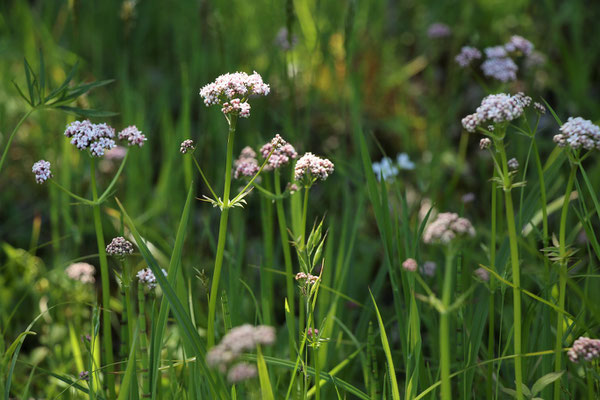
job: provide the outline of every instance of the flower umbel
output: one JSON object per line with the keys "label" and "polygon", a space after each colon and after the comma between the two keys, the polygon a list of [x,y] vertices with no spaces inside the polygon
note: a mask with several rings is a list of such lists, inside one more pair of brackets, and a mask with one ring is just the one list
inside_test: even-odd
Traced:
{"label": "flower umbel", "polygon": [[237,160],[234,161],[234,178],[237,179],[243,176],[250,177],[254,176],[259,170],[259,166],[256,157],[256,153],[250,146],[246,146],[241,152]]}
{"label": "flower umbel", "polygon": [[95,283],[94,273],[95,275],[95,267],[87,263],[81,262],[72,264],[66,269],[67,276],[73,280],[77,280],[83,283]]}
{"label": "flower umbel", "polygon": [[575,150],[582,148],[587,150],[600,149],[600,128],[589,120],[585,120],[580,117],[569,117],[568,121],[562,125],[560,129],[561,133],[554,136],[554,142],[556,142],[559,147],[569,147]]}
{"label": "flower umbel", "polygon": [[591,339],[587,337],[579,337],[574,343],[572,347],[567,353],[569,358],[571,362],[577,363],[582,360],[588,362],[598,358],[600,355],[600,339]]}
{"label": "flower umbel", "polygon": [[261,147],[260,152],[263,158],[267,158],[272,151],[272,153],[264,170],[271,170],[279,168],[288,164],[291,160],[296,159],[298,155],[294,147],[288,143],[278,134],[273,139]]}
{"label": "flower umbel", "polygon": [[[150,268],[145,268],[140,270],[136,275],[140,283],[142,284],[149,290],[156,288],[157,284],[156,278],[154,274]],[[163,275],[167,276],[167,272],[162,268]]]}
{"label": "flower umbel", "polygon": [[266,96],[270,90],[269,85],[264,83],[261,76],[256,71],[251,75],[241,72],[224,74],[220,76],[213,82],[204,86],[200,91],[200,95],[204,98],[204,102],[206,106],[215,105],[220,105],[224,114],[232,114],[247,118],[250,114],[250,106],[247,100],[249,96],[254,95]]}
{"label": "flower umbel", "polygon": [[186,154],[188,151],[196,149],[193,141],[194,140],[188,139],[182,142],[180,146],[180,151],[182,154]]}
{"label": "flower umbel", "polygon": [[448,244],[456,238],[467,236],[473,237],[475,234],[475,230],[469,220],[458,216],[458,214],[446,212],[447,213],[440,213],[434,221],[426,227],[423,236],[423,241],[426,243],[435,243]]}
{"label": "flower umbel", "polygon": [[48,180],[52,176],[50,168],[51,166],[50,162],[44,160],[40,160],[34,163],[32,167],[32,171],[35,175],[36,183],[41,184]]}
{"label": "flower umbel", "polygon": [[312,184],[316,179],[325,180],[334,170],[334,165],[330,160],[319,157],[307,151],[297,162],[295,168],[295,180],[299,181],[308,180]]}
{"label": "flower umbel", "polygon": [[99,124],[94,124],[87,120],[82,121],[75,121],[68,125],[64,133],[65,136],[71,139],[70,143],[74,145],[80,150],[89,150],[92,156],[98,157],[103,156],[105,151],[114,148],[116,145],[114,141],[115,133],[114,129],[105,123]]}
{"label": "flower umbel", "polygon": [[106,248],[106,253],[112,256],[123,257],[132,254],[134,250],[132,243],[128,241],[122,237],[115,237]]}
{"label": "flower umbel", "polygon": [[129,146],[138,145],[136,146],[142,147],[144,143],[147,139],[137,127],[132,125],[124,129],[118,134],[119,140],[127,140]]}

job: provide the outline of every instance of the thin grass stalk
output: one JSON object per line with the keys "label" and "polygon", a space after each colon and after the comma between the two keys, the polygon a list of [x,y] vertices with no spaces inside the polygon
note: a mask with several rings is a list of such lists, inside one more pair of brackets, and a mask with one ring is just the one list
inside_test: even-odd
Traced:
{"label": "thin grass stalk", "polygon": [[[263,235],[264,259],[263,266],[269,268],[273,268],[274,242],[273,222],[274,216],[272,202],[270,198],[261,197],[261,219]],[[263,317],[263,323],[266,325],[273,325],[272,316],[274,312],[273,307],[273,277],[271,273],[266,270],[266,268],[261,268],[260,273],[261,305]]]}
{"label": "thin grass stalk", "polygon": [[213,348],[215,341],[215,321],[216,305],[218,294],[219,284],[225,249],[228,217],[229,211],[229,197],[230,193],[233,152],[233,145],[236,126],[236,117],[232,117],[229,123],[229,129],[227,143],[227,152],[225,170],[225,178],[223,200],[223,207],[220,218],[218,242],[210,294],[209,301],[209,307],[207,329],[207,348]]}
{"label": "thin grass stalk", "polygon": [[25,121],[36,109],[37,108],[30,108],[23,116],[19,121],[11,133],[8,139],[0,161],[0,173],[1,171],[6,158],[13,139],[16,133]]}
{"label": "thin grass stalk", "polygon": [[[108,265],[100,211],[100,205],[96,203],[93,207],[94,222],[98,248],[101,273],[102,303],[103,345],[104,349],[106,373],[104,381],[109,393],[109,398],[116,398],[115,388],[114,365],[114,360],[112,351],[113,347],[111,327],[110,300],[110,286]],[[92,193],[94,203],[98,200],[98,194],[95,173],[95,160],[91,157],[90,166]]]}
{"label": "thin grass stalk", "polygon": [[291,252],[288,235],[288,231],[285,214],[281,197],[281,188],[279,171],[275,168],[274,173],[274,180],[275,192],[277,196],[276,205],[277,217],[278,221],[286,275],[286,283],[287,303],[289,310],[289,314],[293,317],[288,321],[289,347],[289,352],[290,360],[295,360],[296,354],[294,342],[295,328],[295,290]]}
{"label": "thin grass stalk", "polygon": [[127,344],[130,349],[132,345],[132,340],[134,332],[135,322],[136,317],[135,316],[134,305],[131,296],[131,285],[132,281],[131,276],[131,268],[129,262],[125,259],[122,264],[123,266],[122,270],[124,286],[126,309],[125,311],[127,316],[127,324],[128,340]]}
{"label": "thin grass stalk", "polygon": [[[490,277],[489,284],[490,291],[488,319],[488,359],[494,359],[495,349],[495,303],[494,298],[496,286],[495,278],[492,273]],[[496,237],[497,197],[498,197],[496,183],[492,181],[491,204],[491,225],[490,248],[490,268],[495,270],[496,256]],[[489,400],[493,399],[493,376],[494,364],[490,363],[488,367],[486,383],[486,391],[487,399]],[[495,172],[494,176],[498,176]]]}
{"label": "thin grass stalk", "polygon": [[138,280],[138,300],[139,314],[140,344],[142,387],[142,397],[150,397],[150,383],[148,374],[149,368],[148,346],[146,313],[145,308],[145,290],[142,282]]}
{"label": "thin grass stalk", "polygon": [[521,325],[522,321],[521,316],[520,270],[518,250],[518,241],[515,223],[515,216],[512,198],[511,189],[512,184],[510,179],[504,142],[499,140],[496,146],[500,154],[505,198],[505,205],[507,226],[509,238],[510,256],[512,269],[513,289],[513,314],[514,328],[513,332],[514,338],[516,397],[517,400],[523,400],[522,358],[521,355],[522,329]]}
{"label": "thin grass stalk", "polygon": [[[575,175],[577,170],[575,165],[571,165],[569,176],[566,189],[561,212],[559,234],[559,255],[560,259],[559,272],[559,299],[558,306],[561,310],[565,311],[565,304],[567,276],[567,267],[568,261],[566,253],[566,229],[568,210],[571,192],[573,187]],[[555,362],[554,371],[559,373],[562,369],[562,351],[563,332],[564,318],[561,313],[557,313],[556,341],[555,344]],[[560,387],[561,379],[557,379],[554,383],[554,400],[560,399]]]}
{"label": "thin grass stalk", "polygon": [[439,332],[440,349],[441,387],[441,398],[444,400],[452,400],[452,393],[450,377],[451,361],[450,338],[450,314],[449,309],[451,301],[453,274],[453,249],[446,249],[445,266],[442,300],[443,306],[443,310],[440,317],[440,327]]}

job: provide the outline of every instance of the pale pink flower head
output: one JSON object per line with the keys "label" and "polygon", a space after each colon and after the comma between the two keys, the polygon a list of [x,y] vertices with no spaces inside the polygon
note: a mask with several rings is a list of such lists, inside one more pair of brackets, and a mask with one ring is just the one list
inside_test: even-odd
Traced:
{"label": "pale pink flower head", "polygon": [[417,269],[418,265],[416,261],[412,258],[407,258],[402,264],[402,268],[407,271],[411,272],[415,272]]}
{"label": "pale pink flower head", "polygon": [[587,337],[581,337],[574,341],[572,348],[567,353],[569,358],[571,362],[577,363],[582,360],[589,362],[600,357],[600,340],[596,339],[591,339]]}
{"label": "pale pink flower head", "polygon": [[67,276],[73,280],[77,280],[83,283],[95,283],[94,273],[95,275],[95,268],[90,264],[82,262],[70,264],[66,270]]}
{"label": "pale pink flower head", "polygon": [[121,131],[118,136],[120,140],[127,140],[129,146],[138,145],[136,146],[142,147],[144,143],[147,139],[142,133],[135,125],[131,125]]}
{"label": "pale pink flower head", "polygon": [[260,169],[256,157],[256,153],[251,147],[247,146],[241,151],[239,158],[234,161],[234,178],[238,179],[241,177],[251,177],[255,175]]}
{"label": "pale pink flower head", "polygon": [[123,237],[118,236],[112,239],[108,246],[106,248],[106,253],[109,255],[119,257],[124,257],[133,253],[134,249],[132,243],[127,240]]}
{"label": "pale pink flower head", "polygon": [[200,94],[203,99],[206,106],[215,105],[221,106],[222,112],[226,115],[237,115],[247,118],[250,114],[250,105],[247,101],[250,96],[265,96],[269,93],[270,89],[269,85],[264,83],[260,74],[256,72],[250,75],[243,72],[238,72],[234,73],[228,73],[220,76],[213,82],[206,85],[200,90]]}
{"label": "pale pink flower head", "polygon": [[328,178],[328,176],[332,174],[334,170],[334,165],[330,160],[319,157],[307,151],[296,163],[295,168],[295,181],[303,181],[310,185],[317,179],[324,180]]}
{"label": "pale pink flower head", "polygon": [[482,63],[481,68],[485,76],[491,78],[495,79],[501,82],[506,82],[513,81],[517,79],[517,75],[518,67],[512,59],[508,57],[491,57]]}
{"label": "pale pink flower head", "polygon": [[459,64],[460,67],[465,68],[469,66],[474,60],[480,59],[482,55],[480,51],[476,48],[468,46],[461,47],[461,52],[455,57],[455,61]]}
{"label": "pale pink flower head", "polygon": [[437,22],[436,23],[432,23],[428,28],[427,32],[427,36],[431,39],[439,39],[447,37],[451,35],[451,30],[449,26],[443,23]]}
{"label": "pale pink flower head", "polygon": [[296,159],[298,155],[294,147],[288,143],[278,134],[272,139],[272,140],[261,147],[260,152],[263,158],[269,157],[265,170],[271,170],[279,168],[288,164],[291,160]]}
{"label": "pale pink flower head", "polygon": [[474,272],[475,276],[481,280],[481,281],[488,282],[490,278],[490,273],[486,269],[479,267],[481,268],[477,268]]}
{"label": "pale pink flower head", "polygon": [[474,114],[471,114],[462,119],[462,124],[465,129],[470,132],[475,132],[477,126],[491,124],[499,124],[512,121],[522,116],[525,110],[531,103],[531,97],[525,95],[520,92],[512,96],[504,93],[488,95],[484,98]]}
{"label": "pale pink flower head", "polygon": [[455,213],[450,213],[440,213],[435,220],[426,226],[423,236],[423,241],[426,243],[433,243],[448,244],[454,240],[463,237],[473,237],[475,234],[475,230],[468,219],[460,217]]}
{"label": "pale pink flower head", "polygon": [[560,128],[561,133],[554,136],[554,142],[556,142],[559,147],[569,147],[575,150],[583,148],[584,150],[600,149],[600,128],[589,120],[586,120],[580,117],[569,117],[567,122],[563,124]]}
{"label": "pale pink flower head", "polygon": [[116,145],[114,141],[115,133],[114,129],[105,123],[98,124],[94,124],[87,120],[82,121],[75,121],[67,125],[64,135],[72,140],[69,142],[74,145],[80,150],[88,150],[93,157],[100,157],[104,155],[105,151],[109,150],[115,147]]}
{"label": "pale pink flower head", "polygon": [[[144,268],[139,271],[136,275],[139,281],[139,283],[143,285],[149,290],[156,288],[157,284],[157,280],[153,272],[150,268]],[[167,272],[162,268],[162,273],[167,277]]]}
{"label": "pale pink flower head", "polygon": [[513,35],[510,39],[510,41],[504,45],[506,51],[511,53],[515,52],[519,52],[526,56],[531,54],[534,49],[534,45],[528,40],[518,35]]}
{"label": "pale pink flower head", "polygon": [[227,380],[232,384],[238,383],[250,379],[257,377],[257,367],[251,364],[245,362],[241,362],[231,367],[227,375]]}
{"label": "pale pink flower head", "polygon": [[51,163],[42,159],[33,164],[32,168],[32,172],[34,173],[37,184],[41,184],[45,182],[52,176],[51,171]]}

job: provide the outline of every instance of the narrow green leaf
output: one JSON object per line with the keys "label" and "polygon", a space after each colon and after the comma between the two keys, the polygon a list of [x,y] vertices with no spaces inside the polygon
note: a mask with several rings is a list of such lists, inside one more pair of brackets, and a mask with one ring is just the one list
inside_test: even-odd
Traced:
{"label": "narrow green leaf", "polygon": [[72,80],[78,68],[79,62],[78,60],[71,69],[67,76],[63,82],[59,87],[55,89],[44,99],[44,103],[45,103],[51,100],[56,96],[60,94],[62,91],[66,89],[69,84]]}
{"label": "narrow green leaf", "polygon": [[400,400],[400,397],[393,359],[391,351],[385,330],[385,326],[382,319],[375,300],[370,290],[369,290],[375,309],[376,315],[378,320],[380,331],[380,335],[383,348],[387,360],[388,372],[389,379],[392,392],[392,400]]}
{"label": "narrow green leaf", "polygon": [[30,104],[35,105],[34,94],[34,89],[32,79],[32,74],[30,71],[30,67],[26,59],[24,59],[24,66],[27,84],[30,97],[30,101],[29,99]]}
{"label": "narrow green leaf", "polygon": [[40,47],[39,52],[39,75],[38,73],[39,79],[39,102],[42,103],[44,97],[45,91],[45,67],[43,53]]}
{"label": "narrow green leaf", "polygon": [[267,368],[260,346],[257,346],[257,365],[261,390],[262,398],[264,400],[274,400],[274,397],[270,380]]}
{"label": "narrow green leaf", "polygon": [[25,95],[15,81],[12,81],[13,84],[17,90],[20,96],[31,106],[33,106],[33,104],[31,102]]}
{"label": "narrow green leaf", "polygon": [[64,106],[66,105],[62,105],[55,107],[66,112],[72,114],[79,116],[91,118],[100,117],[109,117],[118,115],[119,114],[114,112],[108,111],[104,111],[92,109],[84,109],[76,107]]}
{"label": "narrow green leaf", "polygon": [[552,372],[545,375],[540,378],[536,381],[532,387],[531,392],[531,396],[535,396],[544,389],[544,388],[558,379],[563,375],[565,371],[558,372]]}
{"label": "narrow green leaf", "polygon": [[130,398],[130,387],[134,380],[136,368],[136,355],[139,329],[139,325],[137,330],[135,330],[132,342],[128,360],[126,366],[125,373],[122,380],[119,393],[118,400],[125,400]]}

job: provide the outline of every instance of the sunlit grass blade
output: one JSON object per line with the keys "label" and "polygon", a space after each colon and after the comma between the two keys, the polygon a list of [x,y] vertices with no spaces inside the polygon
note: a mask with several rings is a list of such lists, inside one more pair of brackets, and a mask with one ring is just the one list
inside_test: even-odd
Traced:
{"label": "sunlit grass blade", "polygon": [[260,346],[257,346],[257,366],[258,372],[262,398],[264,400],[274,400],[274,397],[271,384],[269,375],[265,361]]}
{"label": "sunlit grass blade", "polygon": [[380,335],[383,348],[386,357],[389,377],[393,400],[400,400],[400,396],[399,391],[394,364],[393,358],[387,337],[385,330],[385,326],[374,298],[372,293],[370,293],[374,306],[380,330]]}

